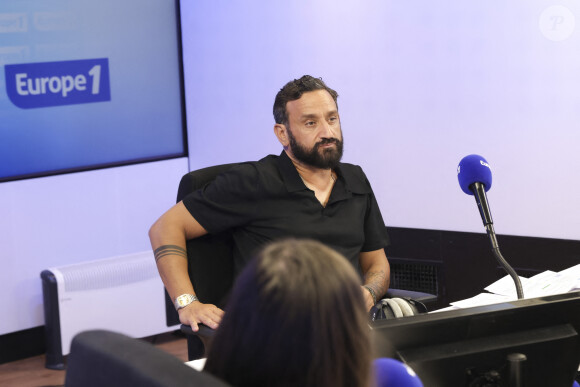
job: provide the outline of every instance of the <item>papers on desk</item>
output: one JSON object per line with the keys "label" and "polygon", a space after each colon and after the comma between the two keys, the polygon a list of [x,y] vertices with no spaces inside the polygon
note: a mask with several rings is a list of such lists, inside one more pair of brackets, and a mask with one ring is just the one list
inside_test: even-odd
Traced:
{"label": "papers on desk", "polygon": [[[525,298],[532,298],[558,294],[566,293],[578,287],[579,283],[580,265],[577,265],[578,273],[575,274],[568,269],[562,272],[546,271],[529,278],[520,277]],[[507,276],[484,288],[489,292],[507,296],[516,296],[515,286],[511,277]]]}
{"label": "papers on desk", "polygon": [[[565,293],[576,290],[580,290],[580,264],[559,272],[546,271],[529,278],[519,277],[523,288],[524,298],[533,298]],[[517,295],[515,285],[512,278],[508,275],[484,288],[489,293],[482,293],[468,299],[452,302],[451,307],[438,310],[439,311],[449,310],[479,306],[512,301],[517,300]]]}

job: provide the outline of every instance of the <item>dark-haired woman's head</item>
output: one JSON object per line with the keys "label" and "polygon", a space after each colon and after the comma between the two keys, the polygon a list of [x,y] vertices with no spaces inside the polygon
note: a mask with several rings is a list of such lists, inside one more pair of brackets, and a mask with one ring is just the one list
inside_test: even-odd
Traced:
{"label": "dark-haired woman's head", "polygon": [[360,287],[360,279],[351,265],[342,255],[316,241],[291,239],[270,244],[245,268],[236,281],[226,309],[226,313],[210,348],[205,369],[236,386],[368,386],[371,360],[369,330]]}

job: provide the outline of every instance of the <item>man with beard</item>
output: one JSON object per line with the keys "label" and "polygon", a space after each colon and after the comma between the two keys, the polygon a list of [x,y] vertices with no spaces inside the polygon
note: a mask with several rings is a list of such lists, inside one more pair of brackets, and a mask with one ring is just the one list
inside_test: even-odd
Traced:
{"label": "man with beard", "polygon": [[315,239],[343,254],[362,275],[363,283],[361,287],[368,311],[388,289],[390,277],[390,267],[384,251],[388,238],[383,220],[369,182],[359,166],[340,162],[343,148],[343,140],[337,104],[338,94],[319,79],[307,75],[288,83],[277,94],[274,105],[274,132],[284,149],[279,156],[270,155],[256,162],[242,163],[233,167],[204,188],[194,192],[163,214],[150,229],[149,235],[160,274],[170,296],[175,300],[181,323],[189,325],[197,332],[199,322],[216,329],[224,313],[215,305],[201,303],[197,300],[187,269],[186,240],[231,229],[234,241],[234,266],[237,274],[262,246],[269,242],[289,237]]}

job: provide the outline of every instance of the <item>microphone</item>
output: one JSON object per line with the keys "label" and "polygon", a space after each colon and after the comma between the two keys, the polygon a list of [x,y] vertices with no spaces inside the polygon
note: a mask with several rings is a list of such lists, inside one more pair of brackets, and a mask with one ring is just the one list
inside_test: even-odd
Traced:
{"label": "microphone", "polygon": [[492,187],[492,176],[490,166],[486,159],[481,156],[474,154],[463,157],[458,166],[457,171],[459,184],[462,190],[467,194],[474,196],[486,231],[491,243],[493,253],[498,261],[513,279],[516,287],[516,291],[518,299],[524,299],[523,292],[520,280],[513,268],[506,261],[499,250],[499,246],[493,225],[493,221],[486,193]]}
{"label": "microphone", "polygon": [[423,387],[423,383],[415,372],[406,364],[398,360],[391,358],[378,358],[373,361],[376,383],[376,387]]}
{"label": "microphone", "polygon": [[[459,183],[462,190],[467,194],[475,196],[476,202],[485,228],[493,227],[493,222],[487,200],[486,193],[492,186],[492,176],[490,167],[487,161],[483,157],[473,154],[465,157],[460,161],[457,170]],[[497,241],[493,240],[492,244],[495,248],[497,245]]]}

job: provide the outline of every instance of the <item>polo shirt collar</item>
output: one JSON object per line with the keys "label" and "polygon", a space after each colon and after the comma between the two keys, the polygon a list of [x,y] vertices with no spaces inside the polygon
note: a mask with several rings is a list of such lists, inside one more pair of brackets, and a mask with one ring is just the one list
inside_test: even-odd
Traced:
{"label": "polo shirt collar", "polygon": [[[343,163],[339,163],[335,171],[340,178],[341,176],[345,183],[346,192],[347,191],[357,194],[367,194],[372,192],[370,186],[366,180],[364,175],[360,167],[350,165],[350,168],[345,168]],[[360,171],[358,175],[354,173],[353,167],[358,169]]]}
{"label": "polo shirt collar", "polygon": [[[282,151],[278,160],[279,169],[285,184],[289,192],[294,192],[304,190],[306,187],[294,165],[284,150]],[[334,169],[339,178],[337,182],[340,186],[340,180],[344,181],[344,191],[360,194],[365,194],[371,192],[370,188],[366,182],[361,180],[360,176],[358,176],[351,172],[351,168],[342,168],[342,163],[338,163],[340,164]],[[339,188],[336,185],[335,188]]]}
{"label": "polo shirt collar", "polygon": [[304,184],[293,163],[284,150],[283,150],[280,155],[278,159],[278,163],[279,169],[285,184],[288,192],[295,192],[303,190],[306,188]]}

